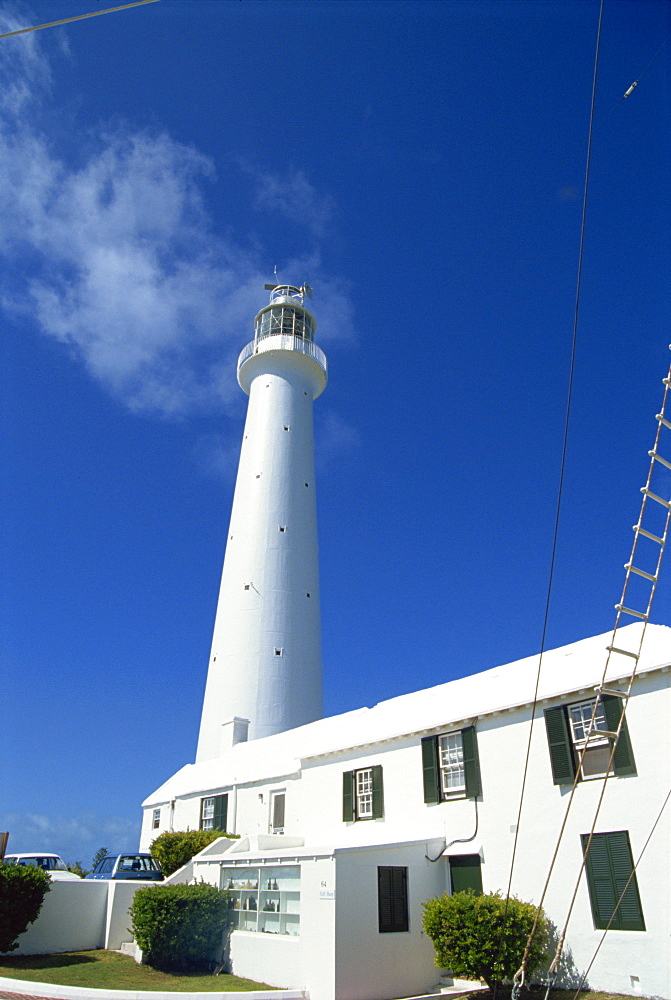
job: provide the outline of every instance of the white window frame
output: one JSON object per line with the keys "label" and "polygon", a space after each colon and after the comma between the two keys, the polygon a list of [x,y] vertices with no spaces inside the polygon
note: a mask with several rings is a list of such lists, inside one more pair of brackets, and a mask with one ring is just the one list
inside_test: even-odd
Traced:
{"label": "white window frame", "polygon": [[[284,834],[285,830],[285,823],[280,827],[274,825],[275,813],[275,803],[280,797],[284,799],[283,811],[286,810],[286,789],[277,789],[270,792],[269,803],[269,832],[275,834]],[[286,822],[286,812],[284,818]]]}
{"label": "white window frame", "polygon": [[438,749],[441,795],[443,799],[465,794],[466,782],[463,745],[461,731],[439,735],[438,740]]}
{"label": "white window frame", "polygon": [[[606,773],[605,766],[608,762],[611,752],[611,745],[608,737],[598,738],[594,734],[599,731],[608,731],[608,725],[605,716],[603,704],[599,702],[594,722],[593,736],[588,740],[587,738],[596,698],[591,699],[567,705],[570,735],[576,762],[576,768],[584,747],[588,745],[580,772],[580,780],[586,780],[604,777]],[[598,767],[601,761],[603,766]]]}
{"label": "white window frame", "polygon": [[201,829],[206,830],[210,830],[214,828],[215,796],[203,797],[201,805]]}
{"label": "white window frame", "polygon": [[355,791],[356,813],[357,819],[373,819],[373,767],[357,770],[355,773]]}
{"label": "white window frame", "polygon": [[160,818],[161,812],[160,808],[153,809],[152,820],[152,829],[156,829],[160,828]]}

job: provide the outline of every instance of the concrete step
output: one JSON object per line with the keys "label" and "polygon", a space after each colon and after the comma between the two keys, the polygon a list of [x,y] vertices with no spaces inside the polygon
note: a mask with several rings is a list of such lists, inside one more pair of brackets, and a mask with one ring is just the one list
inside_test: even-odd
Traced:
{"label": "concrete step", "polygon": [[445,974],[440,977],[440,981],[435,990],[442,994],[457,994],[479,990],[487,988],[485,984],[480,981],[474,981],[452,977],[450,974]]}

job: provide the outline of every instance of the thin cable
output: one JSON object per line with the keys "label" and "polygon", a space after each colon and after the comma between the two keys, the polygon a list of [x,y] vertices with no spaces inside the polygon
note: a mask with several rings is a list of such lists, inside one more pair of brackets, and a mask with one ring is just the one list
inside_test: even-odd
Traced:
{"label": "thin cable", "polygon": [[574,996],[573,1000],[579,1000],[580,993],[586,980],[588,975],[609,930],[626,892],[639,865],[646,849],[658,824],[671,796],[671,788],[666,797],[658,814],[629,877],[622,891],[611,916],[601,938],[596,947],[593,955],[587,967],[582,976]]}
{"label": "thin cable", "polygon": [[0,39],[11,37],[20,34],[60,25],[113,12],[146,4],[158,2],[158,0],[134,0],[134,2],[115,7],[75,16],[39,25],[21,29],[6,33],[0,35]]}
{"label": "thin cable", "polygon": [[664,46],[668,42],[671,35],[667,36],[643,69],[636,80],[634,81],[623,95],[622,100],[623,100],[629,97],[640,81],[642,77]]}
{"label": "thin cable", "polygon": [[[542,637],[525,761],[507,893],[502,932],[499,942],[499,954],[501,949],[507,906],[510,895],[517,849],[536,712],[543,656],[546,642],[554,574],[566,462],[575,366],[586,221],[597,78],[604,0],[600,1],[594,63],[582,208],[571,353],[561,461],[548,584],[542,632]],[[523,985],[525,969],[547,887],[546,883],[524,954],[522,964],[515,977],[514,985]]]}

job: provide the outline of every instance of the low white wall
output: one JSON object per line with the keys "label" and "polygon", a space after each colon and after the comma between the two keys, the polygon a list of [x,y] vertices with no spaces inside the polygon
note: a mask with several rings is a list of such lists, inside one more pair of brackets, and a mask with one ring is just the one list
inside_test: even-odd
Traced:
{"label": "low white wall", "polygon": [[11,955],[45,954],[98,949],[104,947],[108,885],[106,881],[52,881],[50,890],[46,895],[38,917],[19,938],[19,946]]}
{"label": "low white wall", "polygon": [[156,885],[156,883],[137,882],[133,880],[121,880],[104,883],[109,887],[107,903],[105,939],[104,947],[109,950],[119,950],[122,943],[133,941],[133,936],[130,926],[131,921],[128,911],[135,894],[139,888],[149,885]]}
{"label": "low white wall", "polygon": [[19,938],[18,948],[11,955],[47,954],[100,949],[118,950],[122,943],[132,940],[128,910],[136,891],[140,888],[158,884],[153,882],[129,881],[80,880],[76,881],[53,881],[37,919]]}

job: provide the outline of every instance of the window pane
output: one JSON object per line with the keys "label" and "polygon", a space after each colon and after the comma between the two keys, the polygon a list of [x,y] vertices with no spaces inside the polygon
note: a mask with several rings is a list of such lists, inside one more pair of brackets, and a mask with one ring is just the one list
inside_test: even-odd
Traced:
{"label": "window pane", "polygon": [[368,818],[372,817],[372,768],[356,771],[357,818]]}
{"label": "window pane", "polygon": [[465,788],[465,779],[462,738],[460,732],[441,736],[439,742],[439,758],[441,773],[441,786],[444,794]]}
{"label": "window pane", "polygon": [[[584,742],[588,734],[593,711],[594,711],[595,699],[571,706],[569,710],[571,724],[574,742],[579,743]],[[607,731],[607,727],[602,705],[598,705],[594,725],[595,730]]]}
{"label": "window pane", "polygon": [[607,737],[599,738],[597,733],[608,729],[602,703],[598,703],[594,721],[594,728],[591,737],[587,740],[596,699],[589,700],[569,707],[569,717],[576,762],[576,767],[583,748],[587,745],[581,770],[581,778],[603,776],[607,771],[611,750],[611,746]]}
{"label": "window pane", "polygon": [[207,797],[202,800],[202,821],[201,828],[205,830],[214,829],[214,813],[215,801],[214,797]]}
{"label": "window pane", "polygon": [[285,811],[285,792],[273,794],[272,807],[272,832],[277,833],[284,833]]}

